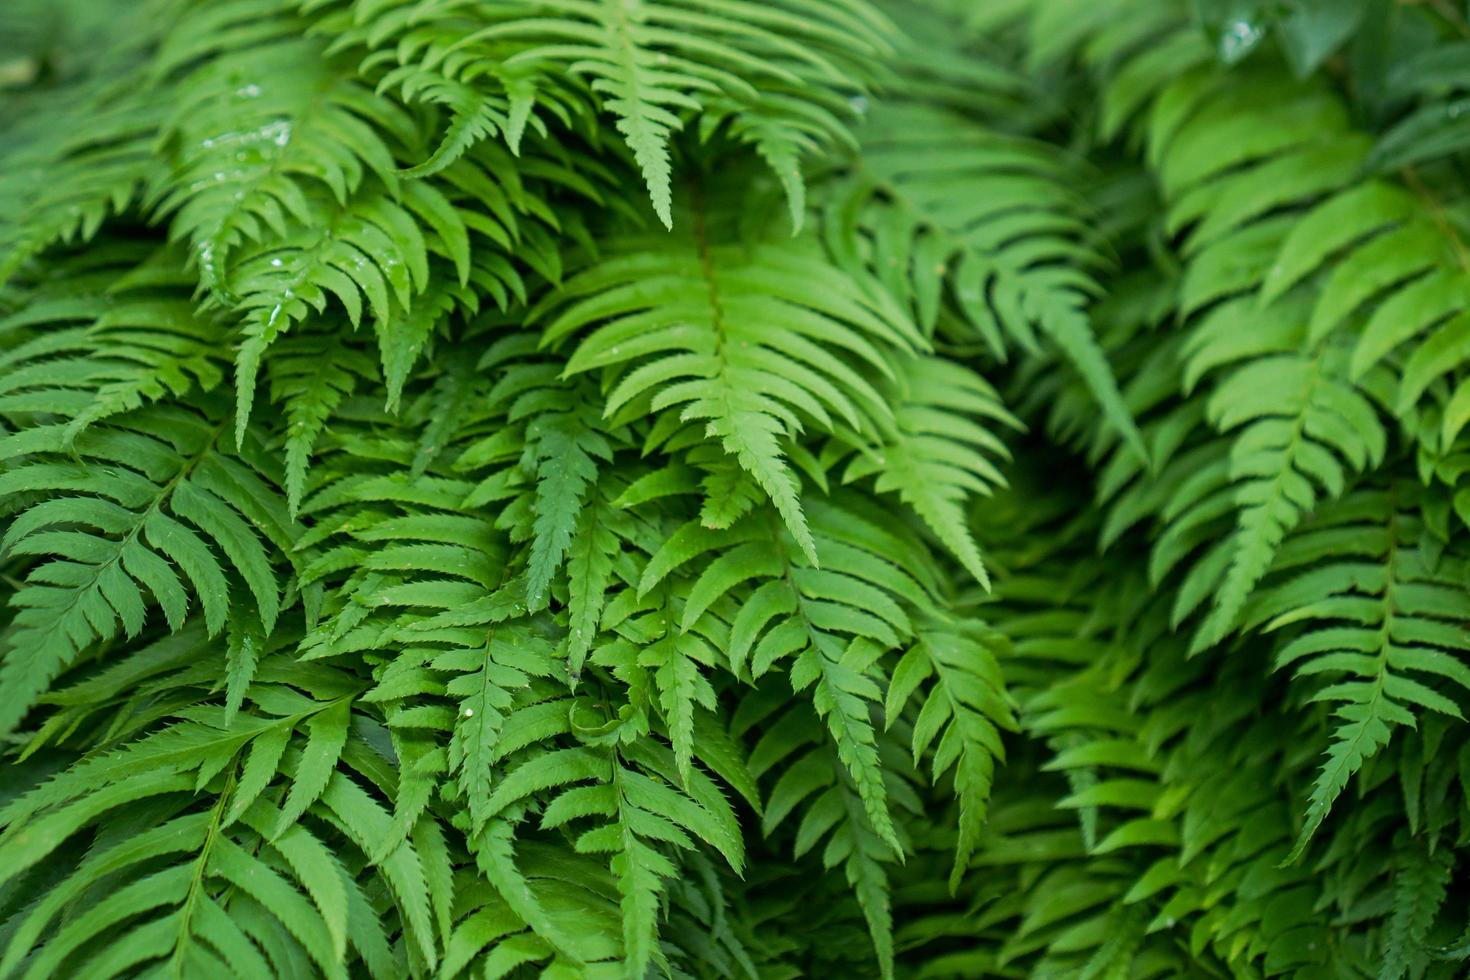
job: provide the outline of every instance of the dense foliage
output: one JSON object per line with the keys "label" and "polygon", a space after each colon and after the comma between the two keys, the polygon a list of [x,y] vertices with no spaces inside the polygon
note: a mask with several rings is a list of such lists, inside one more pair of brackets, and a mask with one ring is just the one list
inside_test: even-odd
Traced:
{"label": "dense foliage", "polygon": [[1470,957],[1470,727],[1470,24],[1451,0],[9,0],[0,6],[0,567],[0,978],[219,977],[1453,977]]}

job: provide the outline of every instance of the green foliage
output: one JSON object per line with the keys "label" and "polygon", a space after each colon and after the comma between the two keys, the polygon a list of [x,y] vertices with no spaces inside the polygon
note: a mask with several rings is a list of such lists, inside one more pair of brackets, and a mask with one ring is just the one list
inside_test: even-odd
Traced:
{"label": "green foliage", "polygon": [[60,977],[748,977],[1459,977],[1470,949],[1463,853],[1470,838],[1470,358],[1467,21],[1452,3],[1027,0],[11,0],[0,22],[0,801],[0,979]]}

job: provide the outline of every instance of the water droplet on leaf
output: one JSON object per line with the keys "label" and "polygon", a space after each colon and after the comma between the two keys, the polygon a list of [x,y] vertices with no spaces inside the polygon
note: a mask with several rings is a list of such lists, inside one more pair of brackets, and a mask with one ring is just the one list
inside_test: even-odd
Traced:
{"label": "water droplet on leaf", "polygon": [[1260,42],[1265,32],[1262,25],[1245,19],[1237,19],[1226,24],[1220,35],[1219,44],[1219,53],[1222,60],[1229,64],[1236,63],[1245,57]]}

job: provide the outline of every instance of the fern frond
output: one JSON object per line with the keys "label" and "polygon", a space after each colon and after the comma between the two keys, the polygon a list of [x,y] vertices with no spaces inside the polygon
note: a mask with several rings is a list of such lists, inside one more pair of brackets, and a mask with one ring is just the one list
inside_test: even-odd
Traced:
{"label": "fern frond", "polygon": [[1428,934],[1445,900],[1451,869],[1445,848],[1429,853],[1413,845],[1400,850],[1397,858],[1394,879],[1394,904],[1388,926],[1383,963],[1378,976],[1384,980],[1401,977],[1426,959]]}
{"label": "fern frond", "polygon": [[[108,9],[115,19],[105,31],[93,31],[85,62],[74,76],[62,79],[63,84],[7,93],[0,121],[8,135],[0,158],[0,285],[7,281],[29,261],[57,243],[88,241],[108,218],[127,212],[140,198],[146,184],[158,171],[153,145],[168,110],[166,98],[148,85],[147,55],[163,34],[169,0]],[[54,6],[45,13],[67,20],[66,29],[75,27],[75,8],[63,12]],[[25,36],[18,24],[11,25],[17,36]],[[23,19],[27,11],[16,7],[14,12]]]}
{"label": "fern frond", "polygon": [[598,460],[609,460],[613,449],[599,429],[595,412],[588,404],[567,398],[565,411],[553,411],[554,404],[542,399],[539,413],[527,426],[523,466],[536,474],[535,521],[533,527],[533,543],[528,566],[527,597],[532,610],[545,605],[549,583],[571,547],[576,524],[588,491],[596,479]]}
{"label": "fern frond", "polygon": [[[149,403],[212,390],[223,380],[224,326],[218,319],[197,314],[183,289],[189,282],[168,270],[169,253],[157,251],[132,268],[111,269],[110,265],[85,275],[69,276],[35,294],[22,317],[8,319],[6,327],[42,333],[8,350],[1,361],[7,371],[0,410],[21,413],[47,412],[65,420],[64,441],[67,447],[90,425]],[[88,278],[112,274],[105,286],[94,286]]]}
{"label": "fern frond", "polygon": [[872,418],[892,415],[864,372],[891,375],[885,351],[908,351],[923,342],[895,310],[863,299],[851,282],[822,263],[809,240],[748,244],[729,240],[728,210],[707,215],[697,200],[677,244],[636,238],[609,250],[608,258],[578,275],[542,306],[559,311],[545,327],[545,342],[552,345],[590,327],[566,365],[569,374],[609,368],[615,372],[604,413],[617,422],[657,414],[666,439],[680,422],[703,421],[707,433],[753,477],[778,510],[808,557],[814,549],[783,444],[810,424],[830,429],[838,418],[861,433],[873,429]]}
{"label": "fern frond", "polygon": [[954,868],[950,876],[950,890],[955,891],[977,847],[984,823],[997,761],[1005,761],[1000,730],[1014,730],[1016,722],[1006,696],[999,665],[987,645],[999,643],[1001,638],[974,630],[921,632],[913,648],[896,664],[883,707],[890,727],[926,680],[933,683],[921,697],[912,743],[915,761],[933,749],[932,769],[935,779],[951,769],[960,811]]}
{"label": "fern frond", "polygon": [[308,468],[319,438],[333,413],[361,382],[373,380],[375,375],[371,360],[361,352],[348,346],[335,336],[325,334],[299,337],[282,343],[269,364],[272,403],[283,404],[286,424],[285,447],[285,488],[288,506],[293,517],[299,509],[306,485]]}
{"label": "fern frond", "polygon": [[[301,799],[299,787],[308,780],[321,796],[323,813],[361,821],[373,805],[362,790],[342,792],[329,771],[323,780],[314,761],[323,738],[343,739],[349,714],[347,699],[316,702],[286,685],[312,682],[299,674],[257,690],[251,698],[289,712],[283,717],[240,715],[228,724],[214,707],[183,708],[185,718],[156,733],[68,771],[5,808],[0,863],[7,878],[40,859],[77,831],[93,835],[93,845],[62,882],[28,910],[9,936],[0,971],[24,965],[26,976],[45,976],[73,965],[103,976],[119,975],[153,960],[172,972],[225,968],[217,956],[230,956],[230,969],[244,976],[272,977],[280,970],[305,969],[343,977],[349,946],[381,977],[390,964],[385,930],[349,864],[333,853],[321,829],[281,817],[279,790],[268,788],[278,764],[296,770],[286,807]],[[122,834],[97,824],[132,800],[174,801],[134,820]],[[401,899],[418,859],[405,849],[383,866],[390,889]],[[217,786],[212,806],[190,806],[189,795],[206,786]],[[310,734],[299,752],[286,752],[294,730]],[[125,942],[98,945],[124,923]],[[98,901],[95,889],[108,881],[108,896]],[[372,833],[359,823],[354,833]]]}
{"label": "fern frond", "polygon": [[314,188],[327,192],[339,203],[346,203],[370,174],[391,187],[396,167],[391,142],[412,138],[411,120],[391,103],[378,98],[325,57],[321,45],[299,38],[300,24],[278,16],[278,4],[237,5],[223,18],[224,10],[200,12],[210,28],[228,39],[248,26],[251,45],[222,53],[192,68],[197,49],[176,52],[172,60],[191,66],[176,82],[189,96],[174,107],[175,118],[162,134],[172,149],[170,170],[151,191],[155,214],[169,221],[171,238],[187,240],[203,287],[230,297],[236,290],[228,275],[235,250],[263,240],[287,237],[292,228],[315,222],[310,199]]}
{"label": "fern frond", "polygon": [[452,106],[450,135],[419,172],[429,172],[483,134],[502,133],[514,148],[534,107],[547,101],[558,109],[565,100],[558,89],[572,78],[585,85],[602,111],[612,116],[646,183],[656,216],[672,228],[674,187],[670,142],[691,115],[734,116],[734,134],[759,146],[796,193],[800,185],[795,148],[848,139],[843,119],[848,95],[862,90],[873,80],[869,64],[888,49],[893,28],[867,4],[791,2],[759,5],[731,1],[714,5],[673,0],[633,4],[621,0],[557,2],[482,2],[461,18],[439,17],[424,28],[410,20],[397,57],[410,50],[422,60],[389,75],[388,83],[412,85],[416,95]]}
{"label": "fern frond", "polygon": [[510,772],[491,796],[488,809],[496,813],[533,791],[557,790],[542,812],[541,825],[549,830],[592,819],[592,827],[576,832],[575,848],[579,854],[608,854],[622,909],[625,974],[641,977],[656,956],[658,904],[664,881],[678,873],[665,849],[692,850],[698,840],[720,851],[737,871],[742,863],[742,850],[733,813],[708,776],[691,777],[688,791],[677,790],[672,756],[649,747],[638,747],[626,759],[621,752],[611,756],[582,749],[569,749],[532,758]]}
{"label": "fern frond", "polygon": [[[1230,435],[1225,482],[1198,478],[1185,482],[1166,508],[1165,518],[1191,534],[1177,543],[1189,548],[1207,533],[1204,522],[1228,506],[1235,512],[1235,531],[1200,558],[1179,591],[1174,617],[1180,621],[1212,590],[1216,599],[1195,637],[1196,650],[1222,641],[1234,627],[1247,598],[1266,573],[1283,539],[1320,500],[1341,494],[1351,473],[1378,466],[1386,450],[1386,436],[1369,395],[1376,378],[1350,379],[1343,342],[1330,334],[1337,319],[1307,312],[1301,294],[1284,296],[1263,310],[1249,296],[1262,276],[1264,298],[1276,295],[1301,276],[1290,267],[1270,265],[1284,233],[1284,211],[1345,185],[1361,162],[1362,142],[1352,136],[1326,137],[1345,129],[1345,114],[1337,100],[1313,86],[1293,86],[1284,99],[1278,78],[1264,72],[1235,87],[1221,87],[1213,76],[1186,77],[1158,95],[1159,110],[1149,131],[1151,157],[1169,205],[1169,229],[1187,233],[1181,249],[1190,262],[1185,281],[1188,314],[1204,308],[1182,350],[1181,394],[1187,396],[1203,377],[1219,378],[1207,394],[1204,414],[1215,430]],[[1221,155],[1218,134],[1238,128],[1251,134]],[[1239,328],[1249,318],[1252,330]]]}
{"label": "fern frond", "polygon": [[[799,858],[826,839],[821,857],[824,867],[842,866],[847,881],[860,907],[877,957],[881,976],[892,977],[894,955],[892,906],[887,868],[895,856],[892,847],[869,823],[866,806],[836,749],[830,742],[808,750],[807,744],[824,742],[821,722],[799,708],[777,719],[752,753],[752,771],[759,778],[776,767],[784,765],[771,790],[765,806],[763,825],[768,835],[805,803],[805,810],[795,831],[794,854]],[[751,724],[771,714],[779,707],[756,694],[741,706],[745,718],[737,718],[737,726]]]}
{"label": "fern frond", "polygon": [[[858,438],[858,448],[843,472],[844,482],[875,475],[874,488],[881,493],[894,492],[923,519],[938,539],[982,586],[989,583],[984,564],[967,523],[966,506],[972,498],[988,496],[1005,479],[991,458],[1004,462],[1010,457],[1005,444],[985,426],[989,422],[1018,428],[1021,424],[1004,408],[996,392],[982,379],[951,362],[934,356],[901,360],[891,398],[893,421],[878,421],[880,446],[871,448]],[[840,451],[840,439],[823,456],[832,460]]]}
{"label": "fern frond", "polygon": [[[1372,180],[1352,187],[1318,205],[1281,244],[1282,252],[1261,292],[1265,302],[1296,281],[1317,273],[1322,281],[1309,328],[1315,337],[1359,322],[1349,370],[1356,380],[1388,364],[1399,382],[1390,407],[1407,422],[1428,402],[1443,405],[1435,445],[1450,446],[1470,416],[1470,394],[1459,380],[1463,365],[1457,351],[1462,322],[1464,263],[1461,231],[1436,218],[1437,202],[1418,199],[1406,189]],[[1418,344],[1409,354],[1403,345],[1411,340]],[[1437,389],[1448,382],[1447,396]]]}
{"label": "fern frond", "polygon": [[[69,443],[65,423],[38,426],[7,436],[0,455],[25,461],[0,475],[4,494],[47,494],[8,527],[4,547],[13,555],[41,558],[11,601],[19,608],[7,634],[7,655],[0,676],[5,708],[0,715],[0,729],[12,732],[47,685],[95,642],[141,632],[155,603],[172,629],[180,628],[189,612],[191,594],[200,606],[211,633],[218,633],[234,605],[247,601],[267,634],[274,625],[281,609],[281,586],[273,561],[274,548],[289,551],[296,535],[268,463],[256,445],[229,454],[220,442],[229,417],[173,406],[146,409],[91,428]],[[78,459],[106,466],[106,478]]]}
{"label": "fern frond", "polygon": [[672,569],[728,541],[726,554],[708,564],[691,587],[682,615],[681,628],[690,629],[704,617],[720,615],[716,603],[734,589],[744,597],[737,611],[728,612],[730,667],[758,679],[782,659],[795,656],[790,675],[794,691],[811,688],[811,696],[879,838],[897,853],[901,848],[892,823],[877,753],[877,734],[870,717],[870,704],[881,700],[882,688],[874,681],[875,661],[887,649],[898,648],[913,629],[903,601],[914,599],[926,604],[922,589],[901,564],[891,564],[893,552],[902,555],[904,542],[867,523],[860,515],[825,506],[819,512],[815,541],[818,555],[843,556],[847,571],[801,567],[789,540],[782,541],[758,514],[725,533],[707,531],[692,522],[679,530],[652,557],[639,587],[646,594]]}
{"label": "fern frond", "polygon": [[429,272],[429,244],[414,217],[429,215],[435,228],[443,222],[443,237],[435,236],[436,251],[467,257],[468,244],[464,224],[441,194],[422,184],[416,192],[405,196],[405,208],[381,193],[360,195],[346,207],[327,204],[318,225],[243,249],[229,275],[230,289],[240,297],[234,310],[243,316],[244,337],[236,358],[237,439],[251,413],[261,359],[278,339],[313,313],[325,313],[329,297],[341,304],[354,328],[359,324],[365,305],[377,323],[386,323],[410,310],[416,293],[425,289]]}
{"label": "fern frond", "polygon": [[[1214,392],[1207,410],[1221,431],[1240,430],[1231,445],[1229,466],[1238,513],[1236,531],[1222,549],[1196,566],[1195,575],[1220,575],[1215,602],[1195,638],[1196,649],[1219,642],[1236,621],[1249,594],[1265,575],[1286,533],[1299,524],[1320,498],[1341,494],[1350,473],[1378,465],[1385,451],[1386,437],[1369,400],[1343,382],[1342,350],[1331,348],[1310,359],[1291,355],[1263,358],[1233,372]],[[1209,567],[1227,563],[1219,574]],[[1270,403],[1262,398],[1272,392]]]}
{"label": "fern frond", "polygon": [[[1321,515],[1287,544],[1277,567],[1280,584],[1261,593],[1251,617],[1271,629],[1298,633],[1278,649],[1276,666],[1293,668],[1297,679],[1321,679],[1311,699],[1334,705],[1335,723],[1327,759],[1318,775],[1293,857],[1301,853],[1352,776],[1389,742],[1396,725],[1414,726],[1416,712],[1426,709],[1459,718],[1462,713],[1455,698],[1470,686],[1470,673],[1460,659],[1466,649],[1460,635],[1470,614],[1470,603],[1461,602],[1454,560],[1426,549],[1426,530],[1414,511],[1418,499],[1411,486],[1382,491],[1361,491]],[[1326,545],[1335,560],[1313,561]]]}
{"label": "fern frond", "polygon": [[1142,457],[1145,449],[1087,319],[1086,306],[1098,289],[1091,270],[1103,262],[1086,238],[1085,214],[1062,161],[1047,147],[991,132],[956,113],[903,102],[891,103],[871,116],[850,172],[832,192],[825,220],[828,245],[845,267],[871,270],[913,313],[931,335],[947,301],[961,310],[971,332],[1002,357],[1011,344],[1035,352],[1038,330],[1075,366],[1115,430]]}

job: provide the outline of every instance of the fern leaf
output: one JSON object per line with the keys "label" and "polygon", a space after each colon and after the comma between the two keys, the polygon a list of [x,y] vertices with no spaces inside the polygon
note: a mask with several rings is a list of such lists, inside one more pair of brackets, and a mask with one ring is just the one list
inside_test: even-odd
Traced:
{"label": "fern leaf", "polygon": [[[90,519],[103,522],[97,533],[55,530],[57,523],[75,520],[70,510],[41,507],[32,519],[12,529],[7,543],[13,554],[52,557],[31,571],[9,639],[11,651],[0,670],[0,690],[5,691],[0,730],[13,730],[44,687],[91,643],[121,634],[136,635],[146,621],[148,604],[142,586],[157,594],[167,613],[176,618],[183,612],[178,582],[158,555],[175,560],[203,606],[211,633],[223,628],[231,590],[214,548],[240,569],[264,631],[269,632],[279,612],[278,585],[270,558],[256,531],[268,518],[219,481],[249,481],[268,498],[270,488],[247,469],[220,470],[219,426],[191,411],[169,409],[132,416],[112,427],[92,429],[77,437],[72,450],[82,458],[117,466],[104,481],[74,463],[32,460],[0,476],[1,492],[73,492],[113,504]],[[64,426],[43,426],[10,436],[10,451],[49,452],[59,459],[66,441]],[[232,499],[217,497],[216,488]]]}
{"label": "fern leaf", "polygon": [[[884,31],[843,3],[829,2],[699,7],[675,0],[633,4],[620,0],[529,7],[503,2],[493,15],[499,21],[458,41],[458,46],[509,42],[515,48],[503,64],[534,85],[533,78],[563,72],[586,78],[602,110],[611,114],[646,183],[656,216],[668,229],[673,227],[673,170],[669,146],[673,134],[683,128],[685,115],[701,113],[707,103],[733,99],[740,114],[749,102],[760,120],[758,144],[770,148],[779,134],[787,144],[800,145],[812,137],[801,130],[811,124],[803,102],[819,107],[841,92],[861,89],[867,79],[863,62],[888,46]],[[826,143],[846,136],[842,122],[834,117],[815,134]],[[763,89],[777,90],[797,104],[784,111],[775,111],[780,104],[760,99]]]}
{"label": "fern leaf", "polygon": [[320,796],[334,772],[347,739],[347,728],[350,717],[350,701],[343,700],[313,716],[307,724],[308,739],[290,789],[271,837],[277,838],[293,825]]}
{"label": "fern leaf", "polygon": [[[1342,351],[1332,348],[1310,359],[1288,355],[1260,359],[1233,373],[1212,395],[1209,411],[1222,431],[1242,427],[1231,449],[1231,473],[1237,480],[1236,498],[1241,506],[1235,535],[1228,546],[1229,564],[1222,577],[1214,605],[1195,637],[1196,649],[1218,642],[1235,623],[1248,596],[1268,570],[1283,539],[1321,495],[1330,497],[1341,493],[1349,471],[1377,464],[1385,450],[1385,434],[1368,399],[1342,381]],[[1273,403],[1265,403],[1260,394],[1274,392]]]}
{"label": "fern leaf", "polygon": [[1394,892],[1393,910],[1389,919],[1383,959],[1378,975],[1381,980],[1395,980],[1416,967],[1425,957],[1428,934],[1445,900],[1451,872],[1445,849],[1426,853],[1421,848],[1412,846],[1399,851],[1393,880]]}
{"label": "fern leaf", "polygon": [[[1346,499],[1289,542],[1280,568],[1280,583],[1255,602],[1252,619],[1265,619],[1269,629],[1301,631],[1279,649],[1277,666],[1293,666],[1299,679],[1322,679],[1312,699],[1334,704],[1336,721],[1326,760],[1314,784],[1305,820],[1292,855],[1300,855],[1353,775],[1389,742],[1397,725],[1415,726],[1415,712],[1424,709],[1460,718],[1460,707],[1435,686],[1447,684],[1458,690],[1470,689],[1470,674],[1457,657],[1464,649],[1458,626],[1470,613],[1470,604],[1463,603],[1447,569],[1438,568],[1427,553],[1424,526],[1410,509],[1419,496],[1412,487],[1397,487],[1388,492],[1365,491]],[[1333,559],[1303,568],[1299,555],[1314,558],[1316,541],[1341,541],[1346,531],[1353,544]]]}
{"label": "fern leaf", "polygon": [[257,619],[248,616],[232,615],[227,624],[226,636],[225,721],[228,725],[240,708],[256,672],[264,643],[264,633]]}
{"label": "fern leaf", "polygon": [[613,528],[617,523],[617,514],[602,498],[600,488],[593,491],[590,503],[582,509],[570,544],[567,568],[569,597],[568,604],[569,617],[567,658],[570,677],[575,684],[596,636],[613,573],[613,557],[620,545]]}
{"label": "fern leaf", "polygon": [[1083,219],[1079,204],[1067,187],[1067,169],[1041,146],[992,133],[955,114],[900,101],[874,114],[852,171],[828,204],[828,246],[847,267],[871,268],[932,333],[947,288],[975,332],[996,346],[1002,330],[1023,347],[1035,347],[1034,329],[1046,335],[1079,372],[1113,428],[1142,459],[1145,446],[1084,312],[1090,294],[1097,290],[1085,269],[1101,262],[1082,239]]}
{"label": "fern leaf", "polygon": [[753,755],[757,777],[781,762],[790,762],[772,788],[762,821],[768,833],[783,822],[803,799],[812,798],[797,830],[796,853],[797,858],[827,837],[828,843],[822,854],[823,865],[829,868],[841,863],[848,886],[858,901],[877,957],[880,976],[892,977],[894,968],[893,908],[886,863],[894,858],[894,850],[869,824],[866,805],[847,775],[847,767],[831,746],[803,752],[807,740],[798,734],[805,726],[822,723],[797,711],[789,712],[771,730],[787,737],[775,739],[767,737]]}
{"label": "fern leaf", "polygon": [[[9,135],[2,158],[5,177],[0,186],[0,285],[8,282],[34,258],[56,244],[92,240],[107,219],[126,212],[157,172],[158,158],[152,147],[168,114],[167,101],[147,85],[146,53],[161,40],[165,26],[151,4],[117,10],[110,30],[93,34],[86,72],[21,92],[8,91],[5,125]],[[44,11],[55,27],[58,9]]]}
{"label": "fern leaf", "polygon": [[838,659],[814,644],[793,664],[792,685],[798,691],[814,684],[813,703],[819,715],[825,718],[839,757],[851,776],[864,805],[865,812],[879,838],[901,856],[902,852],[888,809],[886,789],[879,765],[875,734],[867,702],[878,700],[880,689],[867,674],[877,649],[859,640],[849,645]]}
{"label": "fern leaf", "polygon": [[988,575],[968,524],[965,504],[971,497],[987,495],[1005,480],[989,456],[1007,457],[1005,445],[977,420],[992,420],[1017,427],[1020,423],[1005,410],[992,388],[957,365],[932,357],[905,362],[901,371],[902,389],[895,399],[894,424],[882,428],[882,446],[877,452],[860,450],[845,469],[844,480],[852,481],[874,473],[878,492],[897,492],[982,586],[988,586]]}
{"label": "fern leaf", "polygon": [[998,643],[998,636],[975,637],[937,631],[920,634],[919,640],[894,669],[885,701],[885,713],[890,727],[921,684],[932,679],[934,683],[922,701],[913,733],[913,749],[916,760],[932,748],[935,778],[952,767],[955,789],[961,807],[954,867],[950,877],[950,890],[955,892],[972,855],[978,846],[985,821],[996,761],[1005,759],[999,730],[1015,728],[1016,722],[1006,701],[998,663],[989,645]]}
{"label": "fern leaf", "polygon": [[[226,52],[184,75],[180,85],[190,96],[177,107],[177,121],[164,134],[175,148],[170,174],[151,195],[158,215],[169,218],[173,238],[188,240],[203,288],[234,296],[229,270],[234,252],[241,247],[279,236],[314,219],[304,176],[342,203],[358,189],[366,172],[391,182],[395,168],[393,155],[381,131],[402,136],[411,123],[388,101],[373,99],[368,91],[324,57],[320,43],[286,36],[272,43]],[[270,21],[269,16],[259,24],[289,33],[290,20]]]}
{"label": "fern leaf", "polygon": [[333,413],[354,390],[361,379],[372,377],[371,364],[364,356],[340,343],[315,337],[283,343],[270,365],[271,396],[273,402],[284,404],[288,428],[285,442],[286,490],[288,507],[293,516],[297,513],[306,488],[308,467],[317,441]]}
{"label": "fern leaf", "polygon": [[812,558],[813,548],[799,500],[796,479],[784,458],[781,442],[802,429],[804,418],[828,427],[834,414],[865,430],[866,414],[887,415],[882,399],[847,357],[887,374],[882,348],[908,349],[917,341],[911,326],[891,317],[891,311],[852,298],[850,284],[820,264],[802,241],[755,247],[721,244],[700,217],[679,247],[631,241],[621,255],[585,271],[552,301],[561,311],[544,329],[549,344],[592,326],[567,364],[569,373],[614,367],[618,380],[608,398],[606,412],[614,418],[680,409],[679,419],[704,421],[708,437],[715,440],[748,471],[773,502],[804,551]]}
{"label": "fern leaf", "polygon": [[544,605],[550,581],[563,562],[571,545],[576,523],[585,497],[597,474],[597,460],[610,458],[611,449],[605,437],[575,412],[541,414],[528,427],[524,465],[537,474],[533,544],[529,560],[527,587],[528,604],[533,610]]}

